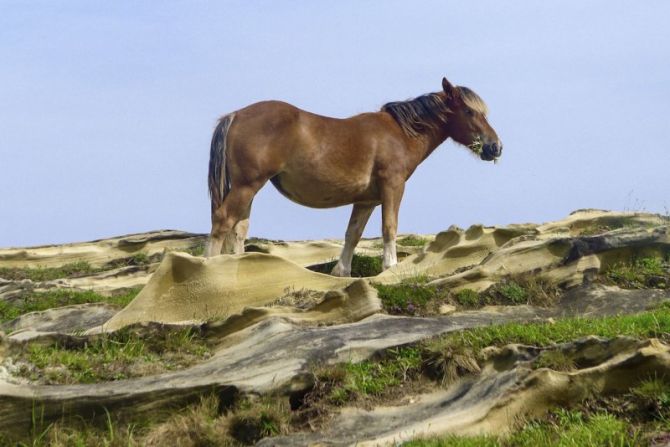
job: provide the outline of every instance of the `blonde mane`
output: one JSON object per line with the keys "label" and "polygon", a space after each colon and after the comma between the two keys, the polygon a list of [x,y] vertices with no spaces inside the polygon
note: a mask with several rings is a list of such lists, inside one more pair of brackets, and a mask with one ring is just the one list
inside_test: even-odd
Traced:
{"label": "blonde mane", "polygon": [[[380,110],[388,113],[395,119],[406,134],[413,137],[416,137],[428,131],[434,131],[447,122],[448,118],[448,113],[451,111],[445,101],[445,96],[443,92],[426,94],[410,100],[391,102],[384,105]],[[459,86],[457,88],[466,106],[484,115],[488,115],[488,108],[486,104],[479,95],[467,87]]]}

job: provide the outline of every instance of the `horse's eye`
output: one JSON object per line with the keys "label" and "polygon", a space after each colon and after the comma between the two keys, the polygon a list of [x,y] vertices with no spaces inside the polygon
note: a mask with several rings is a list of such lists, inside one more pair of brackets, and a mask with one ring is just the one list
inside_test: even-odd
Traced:
{"label": "horse's eye", "polygon": [[474,112],[473,110],[468,108],[467,110],[466,108],[466,114],[469,116],[474,116]]}

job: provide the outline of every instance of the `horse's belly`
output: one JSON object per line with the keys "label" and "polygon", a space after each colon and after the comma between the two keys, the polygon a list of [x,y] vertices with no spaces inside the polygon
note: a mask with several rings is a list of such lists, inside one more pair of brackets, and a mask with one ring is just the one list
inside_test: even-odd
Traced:
{"label": "horse's belly", "polygon": [[300,175],[293,175],[282,173],[270,179],[274,186],[287,198],[301,205],[317,208],[328,208],[341,206],[353,203],[368,202],[377,202],[376,192],[370,180],[340,179],[304,173]]}

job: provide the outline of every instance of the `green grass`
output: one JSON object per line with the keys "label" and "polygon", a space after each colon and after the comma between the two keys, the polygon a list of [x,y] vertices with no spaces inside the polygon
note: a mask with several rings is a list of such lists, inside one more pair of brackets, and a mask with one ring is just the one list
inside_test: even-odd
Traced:
{"label": "green grass", "polygon": [[635,259],[631,262],[614,264],[605,270],[604,275],[607,280],[623,288],[633,289],[650,288],[666,288],[670,287],[670,263],[660,257],[644,257]]}
{"label": "green grass", "polygon": [[414,235],[408,235],[397,240],[396,243],[402,246],[414,246],[418,247],[423,246],[430,240]]}
{"label": "green grass", "polygon": [[60,267],[15,268],[8,268],[4,267],[0,268],[0,277],[8,280],[15,281],[27,279],[38,282],[44,281],[48,281],[62,278],[84,276],[99,272],[101,269],[93,268],[88,262],[82,261],[66,264]]}
{"label": "green grass", "polygon": [[545,346],[555,343],[567,342],[590,335],[612,338],[619,336],[628,336],[644,338],[649,337],[665,337],[670,331],[670,308],[660,308],[655,310],[631,315],[624,315],[595,318],[585,318],[577,317],[560,319],[552,323],[510,323],[470,329],[462,332],[449,334],[439,338],[433,342],[437,347],[441,345],[448,346],[461,344],[470,348],[475,352],[489,346],[517,343],[538,346]]}
{"label": "green grass", "polygon": [[246,445],[254,444],[263,438],[287,433],[289,429],[290,418],[287,406],[280,399],[266,398],[258,400],[243,400],[237,404],[234,412],[229,418],[229,433],[231,437]]}
{"label": "green grass", "polygon": [[637,405],[655,418],[665,421],[666,429],[670,427],[670,384],[667,378],[654,377],[642,381],[635,387],[631,391],[632,395],[638,400]]}
{"label": "green grass", "polygon": [[573,371],[576,367],[574,359],[564,352],[557,349],[552,349],[550,350],[543,351],[533,363],[533,367],[538,368],[549,368],[556,371]]}
{"label": "green grass", "polygon": [[62,289],[55,289],[42,292],[31,292],[10,301],[0,301],[0,323],[12,320],[23,314],[35,311],[39,311],[76,304],[105,302],[123,307],[127,305],[139,293],[140,289],[136,288],[121,294],[109,297],[100,295],[92,291],[85,291]]}
{"label": "green grass", "polygon": [[498,289],[498,293],[507,300],[514,304],[522,304],[527,302],[528,296],[527,291],[522,287],[514,281],[512,281],[505,283],[501,284]]}
{"label": "green grass", "polygon": [[143,252],[138,252],[126,258],[114,260],[108,263],[103,267],[94,267],[85,261],[78,261],[58,267],[15,268],[0,267],[0,278],[12,281],[18,281],[27,279],[37,282],[48,281],[65,278],[74,278],[96,274],[107,270],[111,268],[116,268],[128,266],[144,266],[160,260],[163,254],[157,254],[150,256]]}
{"label": "green grass", "polygon": [[185,250],[185,252],[190,254],[193,256],[203,256],[205,251],[206,246],[206,242],[204,240],[203,242],[196,243],[198,244],[192,246]]}
{"label": "green grass", "polygon": [[472,446],[499,447],[541,447],[548,446],[571,447],[618,447],[639,446],[642,441],[641,433],[628,422],[606,413],[599,413],[586,417],[579,411],[558,410],[546,421],[531,421],[507,438],[490,436],[468,437],[449,436],[438,438],[411,441],[402,445],[409,447],[468,447]]}
{"label": "green grass", "polygon": [[465,307],[477,307],[480,303],[480,297],[479,293],[471,289],[465,289],[460,290],[456,293],[454,297],[457,303]]}
{"label": "green grass", "polygon": [[378,290],[378,295],[382,302],[384,308],[388,313],[395,314],[407,314],[411,315],[423,313],[430,302],[436,300],[440,295],[437,287],[427,285],[428,278],[424,276],[417,276],[417,277],[405,280],[398,284],[387,285],[381,284],[372,284]]}
{"label": "green grass", "polygon": [[480,301],[486,304],[514,305],[527,304],[539,306],[550,306],[554,304],[561,292],[558,286],[547,280],[536,275],[526,275],[515,275],[506,278],[491,287],[480,295]]}
{"label": "green grass", "polygon": [[318,381],[321,385],[317,390],[330,404],[342,405],[348,402],[368,397],[378,397],[392,389],[413,378],[420,373],[421,367],[423,361],[420,349],[413,347],[389,349],[381,360],[368,360],[358,363],[348,362],[330,367],[318,368],[315,373]]}
{"label": "green grass", "polygon": [[124,330],[104,335],[83,344],[63,343],[47,346],[36,343],[30,344],[22,359],[30,363],[35,368],[23,368],[20,374],[33,380],[39,380],[50,384],[73,383],[94,383],[104,381],[117,380],[144,375],[144,372],[153,373],[182,368],[209,356],[211,352],[204,339],[191,329],[161,331],[149,336],[143,336],[131,330]]}

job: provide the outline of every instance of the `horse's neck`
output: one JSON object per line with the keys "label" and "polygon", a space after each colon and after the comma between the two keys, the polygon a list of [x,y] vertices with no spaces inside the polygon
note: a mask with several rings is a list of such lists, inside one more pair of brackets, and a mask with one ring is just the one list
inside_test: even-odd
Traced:
{"label": "horse's neck", "polygon": [[443,143],[449,136],[444,132],[440,132],[438,133],[432,133],[423,135],[422,137],[416,140],[414,151],[415,150],[420,156],[419,164],[434,152],[433,151]]}

